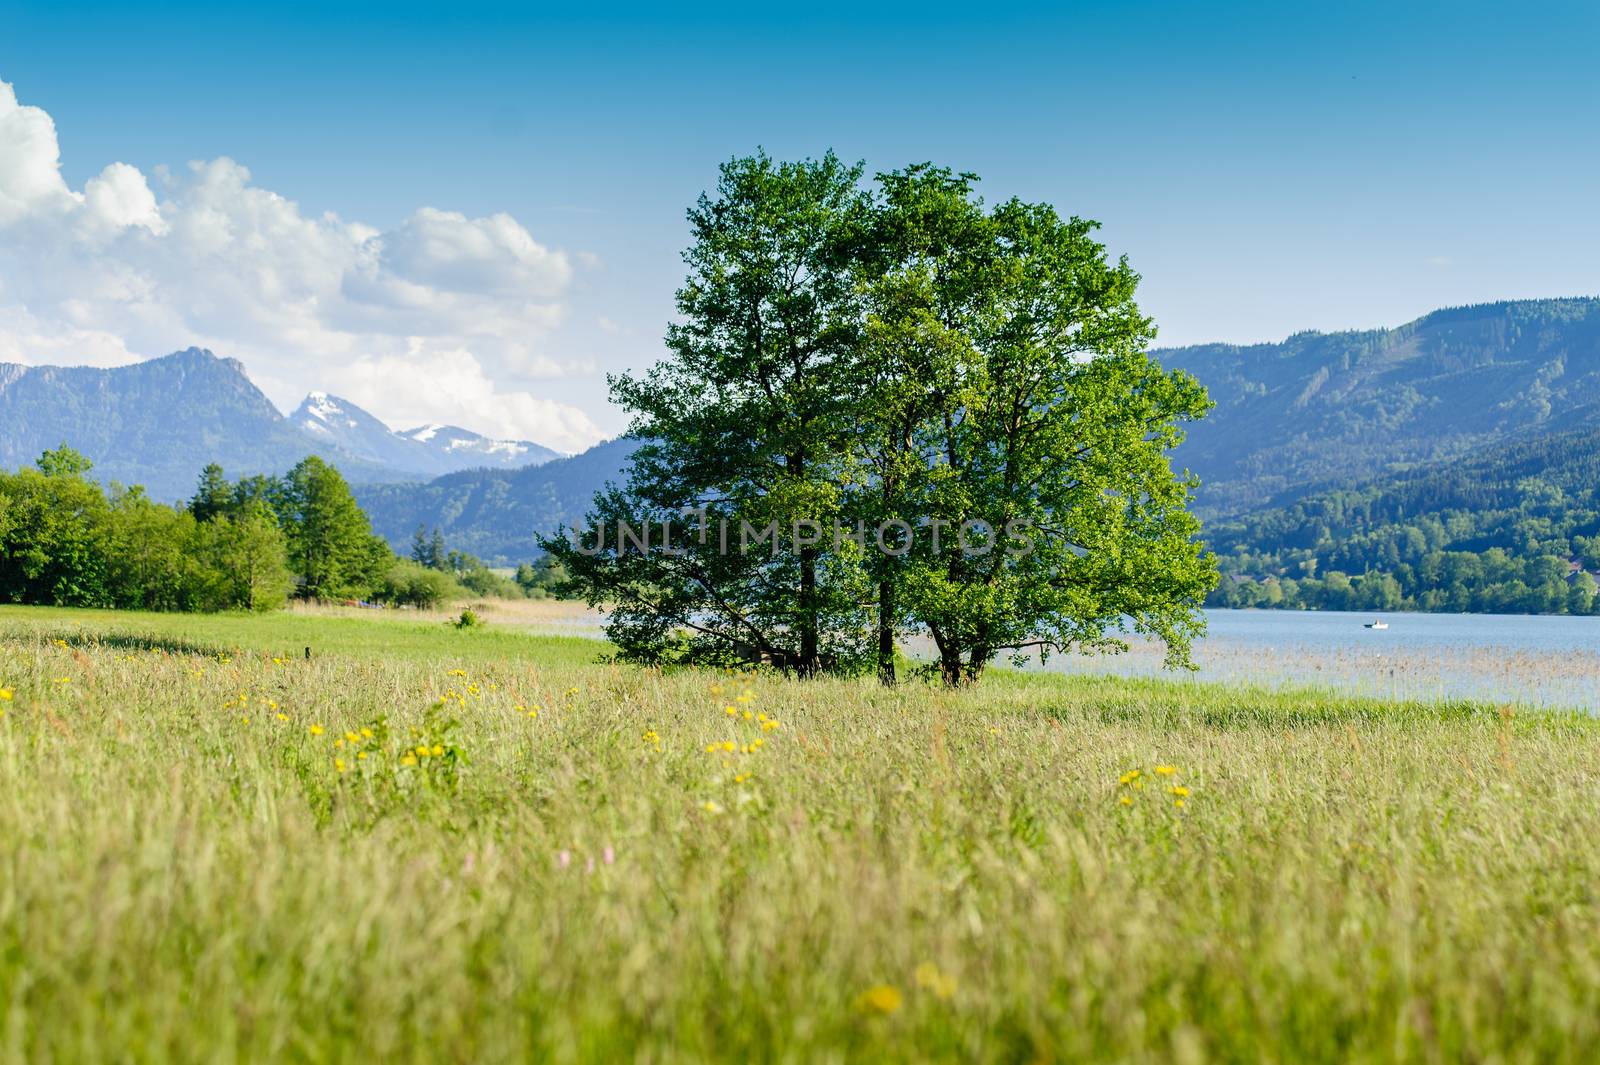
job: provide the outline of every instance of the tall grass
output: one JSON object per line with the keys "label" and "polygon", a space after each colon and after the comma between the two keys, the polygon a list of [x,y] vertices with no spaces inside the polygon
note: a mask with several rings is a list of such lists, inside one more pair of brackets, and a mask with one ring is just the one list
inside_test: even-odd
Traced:
{"label": "tall grass", "polygon": [[187,619],[4,608],[0,616],[0,882],[0,1054],[11,1060],[702,1060],[1539,1061],[1587,1059],[1600,1038],[1600,729],[1586,717],[1140,681],[997,674],[973,691],[643,671],[597,663],[594,642],[447,630],[442,624],[300,617]]}

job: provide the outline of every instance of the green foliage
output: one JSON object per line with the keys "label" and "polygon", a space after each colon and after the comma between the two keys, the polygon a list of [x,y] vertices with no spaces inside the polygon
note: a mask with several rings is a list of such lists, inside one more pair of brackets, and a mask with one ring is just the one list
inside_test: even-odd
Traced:
{"label": "green foliage", "polygon": [[523,563],[518,566],[514,579],[529,599],[565,598],[570,584],[570,575],[560,560],[547,554],[542,556],[535,563]]}
{"label": "green foliage", "polygon": [[382,584],[393,556],[386,544],[372,534],[368,521],[339,472],[319,458],[311,455],[292,468],[279,485],[275,507],[287,530],[290,563],[301,579],[300,594],[311,599],[360,598]]}
{"label": "green foliage", "polygon": [[681,553],[607,551],[587,556],[563,538],[543,542],[593,600],[609,603],[608,633],[629,661],[658,662],[670,658],[720,661],[733,652],[805,675],[860,669],[868,660],[868,612],[861,573],[819,545],[771,553],[723,549],[718,529],[792,529],[797,521],[828,529],[844,517],[841,487],[854,411],[850,377],[859,347],[860,295],[852,265],[870,217],[870,201],[858,187],[862,168],[846,166],[830,153],[821,160],[779,164],[762,155],[723,164],[715,198],[703,195],[688,216],[694,241],[684,254],[689,276],[676,296],[680,319],[667,330],[670,356],[644,375],[612,377],[613,400],[634,413],[629,433],[639,440],[627,489],[597,495],[591,518],[608,529],[681,520],[683,509],[698,509],[711,536],[682,536]]}
{"label": "green foliage", "polygon": [[[1096,223],[1059,217],[1052,207],[1012,200],[986,212],[971,192],[972,177],[926,166],[880,177],[885,189],[877,248],[888,264],[871,282],[866,367],[858,424],[868,429],[866,496],[870,518],[943,529],[943,543],[923,535],[900,560],[880,558],[880,601],[894,594],[893,624],[924,626],[933,638],[945,683],[970,682],[1001,650],[1105,648],[1126,625],[1162,637],[1175,664],[1186,661],[1189,642],[1201,628],[1195,609],[1214,580],[1212,561],[1192,542],[1199,525],[1186,510],[1195,481],[1174,476],[1167,455],[1183,439],[1182,424],[1202,417],[1210,403],[1192,376],[1164,370],[1145,354],[1154,329],[1133,302],[1138,278],[1125,261],[1112,263],[1092,236]],[[892,666],[892,643],[880,638],[880,675]],[[973,551],[964,549],[967,522],[973,522]]]}
{"label": "green foliage", "polygon": [[213,565],[226,581],[226,601],[254,611],[275,609],[282,606],[294,585],[294,577],[288,566],[286,538],[273,512],[259,501],[251,500],[236,505],[231,511],[216,518],[209,525],[210,538],[205,542]]}
{"label": "green foliage", "polygon": [[1406,609],[1427,611],[1586,614],[1597,612],[1592,571],[1600,564],[1600,432],[1590,430],[1551,435],[1491,449],[1465,461],[1429,467],[1355,487],[1316,493],[1299,502],[1208,528],[1208,538],[1231,576],[1212,594],[1211,605],[1365,610]]}
{"label": "green foliage", "polygon": [[[688,213],[694,240],[684,256],[689,272],[667,340],[671,355],[645,375],[612,378],[613,399],[634,414],[629,434],[640,441],[627,485],[595,496],[587,544],[553,536],[541,541],[591,603],[609,609],[608,634],[629,661],[765,662],[802,676],[876,669],[884,681],[894,680],[894,638],[914,628],[933,635],[946,684],[970,683],[1001,652],[1107,646],[1127,626],[1163,638],[1174,661],[1184,661],[1215,564],[1193,541],[1198,526],[1186,511],[1194,481],[1175,476],[1166,456],[1209,403],[1189,375],[1164,372],[1145,352],[1154,331],[1132,300],[1138,277],[1090,237],[1096,224],[1015,200],[988,210],[972,193],[974,178],[925,165],[879,177],[876,193],[831,154],[820,161],[776,163],[762,155],[725,164],[716,191]],[[1031,551],[1006,551],[998,539],[1015,524],[1027,528]],[[966,552],[967,522],[985,523],[988,551]],[[904,553],[876,540],[887,522],[914,542]],[[647,551],[623,545],[623,524],[651,540]],[[749,545],[768,529],[777,534],[771,553]],[[867,530],[867,543],[852,543],[839,530]]]}
{"label": "green foliage", "polygon": [[405,560],[397,560],[391,567],[378,594],[382,601],[425,609],[431,609],[461,595],[463,590],[450,574]]}
{"label": "green foliage", "polygon": [[140,489],[119,490],[108,499],[99,485],[85,478],[87,467],[55,452],[40,461],[41,473],[25,470],[0,477],[0,598],[14,602],[180,611],[238,609],[264,610],[282,605],[291,580],[286,564],[284,539],[271,512],[254,503],[201,522],[190,512],[151,502]]}
{"label": "green foliage", "polygon": [[209,521],[232,510],[235,503],[235,487],[226,478],[224,468],[214,461],[203,468],[197,488],[188,505],[188,509],[197,521]]}
{"label": "green foliage", "polygon": [[303,574],[292,571],[290,543],[298,545],[300,563],[333,557],[340,565],[337,575],[346,594],[368,596],[380,583],[371,573],[385,571],[392,555],[365,527],[346,490],[341,500],[336,491],[343,481],[328,467],[285,482],[256,476],[230,485],[219,465],[208,465],[189,508],[174,508],[151,501],[141,488],[106,490],[87,477],[90,466],[79,454],[65,448],[44,453],[36,470],[0,474],[0,599],[13,602],[171,611],[268,610],[280,607]]}
{"label": "green foliage", "polygon": [[36,464],[39,470],[47,477],[73,478],[83,478],[90,470],[93,464],[87,457],[63,443],[58,448],[44,451],[37,460]]}

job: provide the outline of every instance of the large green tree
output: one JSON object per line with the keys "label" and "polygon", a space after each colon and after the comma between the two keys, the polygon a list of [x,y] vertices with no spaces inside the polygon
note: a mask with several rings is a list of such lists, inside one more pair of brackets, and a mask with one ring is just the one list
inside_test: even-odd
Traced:
{"label": "large green tree", "polygon": [[224,601],[229,606],[254,611],[264,611],[282,607],[294,582],[288,563],[287,541],[275,515],[259,500],[247,500],[211,524],[205,541],[210,563],[222,579]]}
{"label": "large green tree", "polygon": [[[1202,387],[1186,374],[1164,371],[1146,352],[1155,331],[1133,301],[1138,278],[1125,261],[1110,262],[1089,221],[1061,218],[1050,206],[1008,201],[979,216],[966,179],[925,167],[886,177],[886,212],[929,217],[928,202],[956,223],[939,258],[921,250],[894,263],[879,286],[887,291],[878,308],[883,344],[906,344],[901,360],[927,366],[912,393],[926,406],[911,439],[923,463],[917,491],[900,494],[901,521],[919,532],[895,581],[907,617],[932,637],[946,684],[969,683],[1001,652],[1052,652],[1121,646],[1118,634],[1130,628],[1163,639],[1173,663],[1186,661],[1190,640],[1201,629],[1199,606],[1215,579],[1215,563],[1195,541],[1200,526],[1187,510],[1195,480],[1173,472],[1167,453],[1182,440],[1182,423],[1202,416],[1210,405]],[[868,418],[893,406],[875,402]]]}
{"label": "large green tree", "polygon": [[[971,344],[962,328],[970,314],[968,288],[989,251],[987,218],[972,192],[974,176],[922,164],[897,173],[878,175],[881,192],[873,217],[871,236],[857,265],[866,314],[854,381],[857,475],[851,497],[853,516],[875,532],[864,561],[876,589],[877,616],[875,650],[878,677],[887,685],[896,681],[896,637],[915,624],[904,588],[917,557],[932,546],[932,532],[924,518],[943,455],[938,434],[951,418],[959,417],[961,369]],[[892,529],[881,545],[876,532],[888,523]],[[920,530],[926,538],[919,549],[915,537]]]}
{"label": "large green tree", "polygon": [[369,523],[339,471],[319,458],[311,455],[298,464],[284,477],[273,506],[285,529],[291,566],[300,578],[300,595],[314,599],[364,596],[379,587],[386,575],[393,555],[384,543],[372,534]]}
{"label": "large green tree", "polygon": [[630,432],[642,439],[628,483],[597,496],[587,542],[546,541],[591,601],[611,608],[610,634],[630,659],[741,657],[775,663],[802,675],[874,665],[884,682],[894,682],[896,637],[925,631],[937,646],[939,675],[950,685],[974,682],[997,654],[1112,648],[1129,628],[1165,640],[1171,661],[1184,662],[1216,566],[1194,540],[1199,527],[1187,511],[1194,479],[1174,472],[1167,454],[1210,403],[1192,377],[1164,371],[1146,352],[1155,331],[1133,301],[1138,277],[1093,239],[1094,224],[1014,200],[989,210],[973,193],[974,177],[927,165],[879,176],[876,195],[862,191],[859,169],[825,160],[782,165],[760,156],[726,164],[717,191],[689,214],[695,233],[668,358],[643,377],[614,379],[613,396],[635,414]]}
{"label": "large green tree", "polygon": [[[596,553],[559,539],[544,543],[588,596],[610,608],[609,634],[628,658],[760,659],[803,676],[857,668],[866,652],[869,603],[858,562],[831,540],[836,518],[841,517],[856,398],[850,388],[861,328],[860,296],[853,267],[870,221],[870,202],[860,188],[860,171],[829,155],[820,160],[778,164],[762,154],[723,165],[715,196],[703,196],[688,215],[694,239],[684,256],[689,276],[676,298],[680,319],[667,330],[668,357],[645,375],[612,378],[613,399],[632,413],[631,433],[642,440],[627,485],[598,497],[590,525],[605,535]],[[618,521],[634,532],[646,527],[656,547],[643,552],[619,543]],[[665,527],[673,530],[667,550],[660,549]]]}
{"label": "large green tree", "polygon": [[64,445],[39,456],[36,470],[23,470],[5,477],[0,492],[4,497],[4,541],[0,543],[0,596],[11,601],[76,606],[111,606],[108,584],[108,564],[111,519],[110,506],[99,486],[85,477],[92,465],[83,455]]}

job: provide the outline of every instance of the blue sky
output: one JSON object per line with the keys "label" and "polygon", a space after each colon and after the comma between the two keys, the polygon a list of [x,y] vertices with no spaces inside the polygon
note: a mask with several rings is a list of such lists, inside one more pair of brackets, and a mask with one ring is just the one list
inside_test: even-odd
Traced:
{"label": "blue sky", "polygon": [[[977,172],[990,199],[1022,195],[1104,223],[1103,238],[1145,276],[1142,299],[1167,344],[1275,339],[1297,330],[1395,325],[1443,304],[1600,292],[1600,6],[1571,4],[1528,10],[1493,4],[1367,5],[1139,4],[1020,7],[938,5],[700,5],[691,10],[463,5],[445,13],[418,5],[98,6],[0,3],[0,78],[55,121],[64,180],[75,191],[116,160],[150,174],[225,155],[311,218],[328,211],[385,232],[426,206],[476,219],[507,212],[543,247],[567,252],[573,268],[555,296],[560,321],[532,340],[546,363],[484,361],[515,388],[584,410],[605,433],[623,425],[604,400],[603,372],[653,360],[679,278],[684,210],[727,157],[762,146],[777,156],[815,155],[829,148],[883,170],[926,159]],[[319,381],[298,381],[290,358],[268,365],[273,338],[245,338],[281,403]],[[403,421],[398,403],[375,386],[365,396],[380,416]]]}

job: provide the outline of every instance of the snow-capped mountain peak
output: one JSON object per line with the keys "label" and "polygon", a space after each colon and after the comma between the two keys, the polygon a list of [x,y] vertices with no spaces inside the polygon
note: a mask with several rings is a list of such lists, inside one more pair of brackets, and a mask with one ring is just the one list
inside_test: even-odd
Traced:
{"label": "snow-capped mountain peak", "polygon": [[349,400],[321,391],[312,391],[288,419],[298,428],[351,454],[400,471],[429,477],[476,467],[516,467],[537,464],[560,456],[558,452],[530,441],[498,440],[455,426],[432,423],[398,433]]}
{"label": "snow-capped mountain peak", "polygon": [[545,461],[559,456],[553,450],[530,441],[494,439],[456,426],[431,423],[399,433],[404,437],[430,447],[440,454],[449,456],[464,467],[477,466],[523,466]]}

